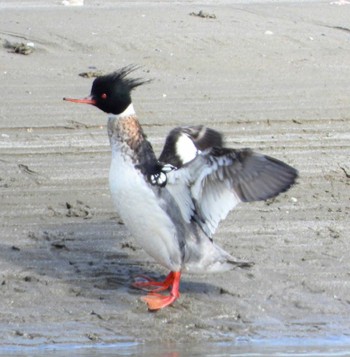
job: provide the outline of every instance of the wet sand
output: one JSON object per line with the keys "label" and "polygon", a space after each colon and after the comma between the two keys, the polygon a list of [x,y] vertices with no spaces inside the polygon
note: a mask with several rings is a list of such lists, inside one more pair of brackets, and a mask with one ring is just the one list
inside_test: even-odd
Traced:
{"label": "wet sand", "polygon": [[[128,341],[174,343],[201,343],[257,339],[316,338],[350,335],[350,241],[349,237],[350,117],[350,6],[331,5],[329,1],[296,3],[247,3],[169,2],[85,1],[84,7],[65,7],[58,2],[5,0],[0,5],[0,41],[34,42],[35,52],[25,56],[0,47],[0,196],[0,246],[0,346],[58,344],[85,345]],[[185,275],[181,287],[182,296],[172,307],[150,314],[140,298],[143,293],[130,287],[133,276],[141,272],[160,279],[167,273],[138,247],[114,211],[108,188],[110,152],[106,131],[106,116],[95,108],[62,102],[64,96],[83,97],[89,94],[92,79],[80,78],[79,73],[94,70],[108,72],[129,64],[141,65],[138,75],[154,82],[137,89],[133,96],[135,108],[150,140],[159,154],[166,133],[174,126],[188,124],[205,124],[223,132],[228,147],[248,147],[286,161],[301,171],[298,185],[269,203],[241,204],[220,227],[215,240],[235,257],[255,262],[254,268],[207,276]],[[190,15],[201,10],[216,18],[206,18]]]}

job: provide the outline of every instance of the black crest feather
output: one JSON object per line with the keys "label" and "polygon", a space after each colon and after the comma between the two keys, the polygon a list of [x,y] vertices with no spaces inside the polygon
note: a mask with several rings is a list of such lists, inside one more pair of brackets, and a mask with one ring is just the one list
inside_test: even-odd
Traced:
{"label": "black crest feather", "polygon": [[146,83],[148,83],[152,81],[150,80],[145,80],[141,78],[126,78],[128,75],[142,67],[135,65],[129,65],[124,67],[123,67],[107,75],[101,77],[110,77],[111,80],[115,82],[119,82],[124,85],[128,88],[130,92],[135,88]]}

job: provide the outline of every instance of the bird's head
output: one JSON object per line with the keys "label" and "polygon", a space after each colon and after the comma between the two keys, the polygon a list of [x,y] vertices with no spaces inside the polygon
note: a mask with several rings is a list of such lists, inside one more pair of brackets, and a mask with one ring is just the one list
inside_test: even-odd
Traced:
{"label": "bird's head", "polygon": [[67,98],[63,98],[64,100],[79,103],[91,104],[109,114],[113,114],[118,115],[124,112],[132,102],[131,97],[131,91],[135,88],[149,81],[138,78],[126,78],[131,72],[135,71],[138,67],[132,66],[126,66],[112,73],[98,77],[93,82],[90,95],[88,97],[81,99]]}

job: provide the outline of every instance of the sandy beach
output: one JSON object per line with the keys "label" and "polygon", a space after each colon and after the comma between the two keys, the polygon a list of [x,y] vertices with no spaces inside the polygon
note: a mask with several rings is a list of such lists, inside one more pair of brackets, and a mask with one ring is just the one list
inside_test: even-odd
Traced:
{"label": "sandy beach", "polygon": [[[0,201],[0,349],[5,346],[38,346],[48,344],[92,345],[128,341],[174,343],[230,342],[254,339],[322,338],[350,336],[350,185],[350,5],[341,6],[327,1],[297,2],[257,2],[203,1],[85,1],[84,6],[63,6],[60,1],[17,1],[3,0],[0,5]],[[96,108],[63,102],[62,97],[84,97],[89,94],[93,78],[78,76],[83,72],[100,71],[107,73],[129,64],[141,65],[136,75],[153,81],[137,89],[133,95],[134,106],[149,138],[158,154],[169,130],[177,125],[204,124],[224,133],[227,147],[247,147],[285,161],[300,171],[298,184],[275,200],[241,205],[232,212],[216,234],[215,241],[237,258],[255,262],[253,267],[215,275],[184,275],[181,287],[181,297],[172,307],[150,314],[140,298],[144,293],[129,286],[134,275],[141,273],[160,279],[167,273],[137,246],[113,208],[108,186],[110,151],[106,128],[106,116]],[[29,44],[34,51],[26,56],[3,46],[5,42]]]}

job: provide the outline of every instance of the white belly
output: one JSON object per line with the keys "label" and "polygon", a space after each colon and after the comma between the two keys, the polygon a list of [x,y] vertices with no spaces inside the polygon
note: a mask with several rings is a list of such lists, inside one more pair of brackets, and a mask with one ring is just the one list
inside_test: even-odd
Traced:
{"label": "white belly", "polygon": [[110,188],[113,201],[118,212],[129,230],[140,246],[159,263],[173,271],[179,271],[181,268],[181,256],[175,228],[168,216],[160,206],[154,193],[146,183],[141,173],[135,169],[132,162],[121,157],[120,153],[114,153],[111,164],[109,179]]}

